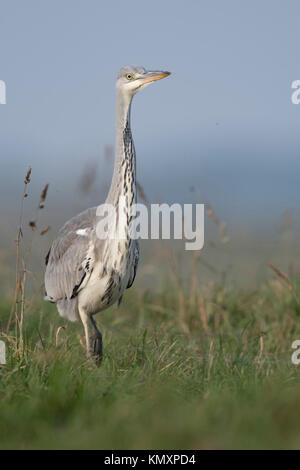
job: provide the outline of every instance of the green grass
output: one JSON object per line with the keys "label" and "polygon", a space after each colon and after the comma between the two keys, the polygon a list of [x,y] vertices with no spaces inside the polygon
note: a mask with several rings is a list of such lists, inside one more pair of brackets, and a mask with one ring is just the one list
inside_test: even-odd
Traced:
{"label": "green grass", "polygon": [[[0,448],[5,449],[59,448],[84,449],[146,449],[300,448],[299,414],[300,410],[300,370],[291,363],[291,343],[300,336],[300,309],[296,299],[278,280],[261,286],[259,291],[247,292],[210,284],[197,292],[193,300],[186,294],[182,312],[178,313],[178,293],[167,287],[159,294],[132,289],[126,293],[123,305],[118,309],[110,309],[97,317],[103,333],[105,350],[102,366],[98,368],[86,360],[82,346],[83,332],[79,324],[67,324],[58,316],[55,307],[42,301],[25,309],[24,353],[19,350],[15,340],[15,326],[13,325],[8,337],[1,337],[8,345],[8,363],[0,368]],[[6,324],[10,305],[1,305],[0,316],[2,326]],[[66,324],[67,330],[60,330],[57,345],[56,340],[57,328]]]}

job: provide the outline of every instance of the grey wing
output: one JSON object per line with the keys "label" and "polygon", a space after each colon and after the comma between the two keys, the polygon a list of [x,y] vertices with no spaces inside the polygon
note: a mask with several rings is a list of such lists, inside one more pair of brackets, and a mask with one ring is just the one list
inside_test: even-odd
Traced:
{"label": "grey wing", "polygon": [[131,271],[127,287],[127,289],[131,287],[132,286],[135,279],[138,265],[139,257],[139,246],[137,240],[135,242],[134,253],[134,257],[131,269]]}
{"label": "grey wing", "polygon": [[64,225],[60,231],[57,239],[53,242],[46,259],[45,285],[46,293],[46,299],[55,302],[62,299],[70,299],[75,297],[78,293],[86,284],[92,272],[95,262],[95,246],[93,240],[92,215],[89,210],[72,219]]}

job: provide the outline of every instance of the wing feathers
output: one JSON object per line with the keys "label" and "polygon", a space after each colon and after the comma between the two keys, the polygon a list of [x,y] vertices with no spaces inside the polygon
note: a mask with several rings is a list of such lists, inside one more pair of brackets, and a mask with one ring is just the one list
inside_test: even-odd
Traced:
{"label": "wing feathers", "polygon": [[94,252],[94,245],[90,231],[89,236],[83,237],[74,231],[63,234],[53,242],[49,253],[47,257],[47,264],[45,276],[45,284],[47,296],[56,301],[63,299],[70,299],[75,297],[78,293],[86,284],[93,269],[95,259]]}

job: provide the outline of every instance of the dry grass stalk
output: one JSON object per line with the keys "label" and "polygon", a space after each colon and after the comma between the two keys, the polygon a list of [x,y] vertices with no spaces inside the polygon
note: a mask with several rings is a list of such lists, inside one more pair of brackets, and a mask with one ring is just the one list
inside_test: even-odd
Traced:
{"label": "dry grass stalk", "polygon": [[215,225],[219,226],[220,225],[220,221],[219,220],[215,214],[210,204],[206,204],[205,206],[207,215],[208,215],[215,224]]}
{"label": "dry grass stalk", "polygon": [[208,381],[210,380],[211,370],[213,362],[214,357],[213,354],[213,349],[214,345],[213,341],[211,341],[209,350],[208,361],[208,367],[207,376],[206,380]]}
{"label": "dry grass stalk", "polygon": [[[28,247],[25,253],[23,255],[24,246],[21,242],[23,241],[23,229],[22,231],[24,212],[24,200],[28,197],[27,187],[31,179],[31,169],[30,167],[25,176],[23,194],[21,202],[16,245],[16,276],[14,297],[6,329],[7,334],[15,315],[16,335],[16,343],[18,352],[22,354],[24,348],[23,337],[24,318],[26,294],[27,271],[27,261],[31,250],[34,234],[32,236]],[[39,210],[43,208],[46,199],[48,188],[48,183],[42,190],[39,204],[37,210],[37,216],[35,220],[30,220],[29,225],[34,233],[37,227],[37,222]]]}
{"label": "dry grass stalk", "polygon": [[295,291],[294,287],[292,283],[286,274],[285,274],[277,268],[271,263],[270,262],[269,266],[275,273],[279,278],[283,280],[289,291],[290,292],[292,293],[297,303],[298,305],[299,303],[299,301]]}
{"label": "dry grass stalk", "polygon": [[58,346],[59,336],[60,332],[63,331],[65,332],[66,328],[65,326],[62,326],[58,327],[58,328],[56,332],[56,347]]}
{"label": "dry grass stalk", "polygon": [[204,299],[202,296],[198,298],[198,305],[199,313],[203,328],[206,333],[210,332],[209,331],[208,322],[208,313],[206,305],[204,301]]}
{"label": "dry grass stalk", "polygon": [[262,359],[264,348],[264,343],[263,334],[261,334],[259,338],[259,352],[257,356],[255,358],[255,362],[257,362],[259,366],[260,364]]}
{"label": "dry grass stalk", "polygon": [[50,226],[48,225],[42,229],[40,233],[41,236],[42,234],[42,236],[47,233],[50,229]]}
{"label": "dry grass stalk", "polygon": [[264,344],[263,335],[261,335],[260,338],[260,349],[259,356],[259,360],[261,360],[263,353],[264,348]]}
{"label": "dry grass stalk", "polygon": [[29,226],[32,230],[33,231],[37,230],[36,229],[36,222],[34,221],[30,221],[29,224]]}
{"label": "dry grass stalk", "polygon": [[[30,180],[30,178],[32,170],[33,169],[29,168],[25,177],[24,183],[26,187],[29,184]],[[27,198],[27,194],[26,194],[24,190],[24,194],[25,196],[25,193]]]}
{"label": "dry grass stalk", "polygon": [[15,272],[16,270],[15,279],[15,290],[13,303],[11,309],[7,326],[6,331],[8,333],[12,320],[14,313],[17,321],[17,307],[19,294],[20,290],[21,282],[19,270],[20,270],[20,260],[21,244],[21,240],[23,237],[22,226],[23,222],[24,208],[24,201],[27,196],[27,187],[30,182],[31,172],[31,168],[29,168],[26,174],[24,181],[24,186],[21,204],[17,233],[16,246],[16,259]]}
{"label": "dry grass stalk", "polygon": [[24,318],[25,298],[25,292],[26,284],[27,272],[25,264],[23,258],[22,263],[23,267],[21,285],[20,283],[21,295],[20,309],[19,328],[20,335],[19,339],[20,349],[22,353],[24,345],[23,340],[23,332]]}
{"label": "dry grass stalk", "polygon": [[44,203],[46,199],[49,186],[49,184],[46,184],[42,191],[40,198],[39,208],[42,209],[44,208]]}
{"label": "dry grass stalk", "polygon": [[[36,215],[35,219],[30,221],[29,225],[33,232],[35,232],[36,232],[39,218],[40,210],[44,208],[44,204],[47,196],[49,185],[50,184],[46,184],[41,193],[40,198],[39,204],[36,210]],[[34,233],[33,234],[30,241],[29,242],[28,247],[26,253],[24,257],[25,261],[25,265],[26,265],[31,251],[34,239]]]}
{"label": "dry grass stalk", "polygon": [[[39,204],[36,211],[36,215],[35,219],[30,221],[29,224],[29,225],[32,230],[32,231],[36,231],[39,214],[39,210],[44,208],[44,204],[47,196],[49,185],[50,184],[46,184],[41,193],[40,198]],[[30,245],[30,249],[31,251],[31,247]]]}
{"label": "dry grass stalk", "polygon": [[220,221],[214,212],[210,204],[205,204],[206,213],[211,219],[218,228],[221,239],[221,242],[224,244],[228,243],[230,240],[229,236],[227,234],[227,227],[225,222]]}
{"label": "dry grass stalk", "polygon": [[287,285],[288,289],[290,292],[294,292],[294,288],[291,282],[286,274],[285,274],[277,268],[272,264],[270,262],[269,266],[275,273],[278,277],[285,281],[286,285]]}
{"label": "dry grass stalk", "polygon": [[183,282],[179,267],[180,263],[175,261],[174,255],[172,249],[168,250],[167,249],[169,263],[171,268],[171,271],[175,280],[177,287],[177,293],[179,313],[179,322],[184,332],[188,334],[189,330],[188,326],[185,321],[186,315],[185,299],[184,295]]}
{"label": "dry grass stalk", "polygon": [[198,276],[197,269],[198,271],[198,264],[201,252],[202,251],[198,250],[193,252],[193,256],[191,269],[190,274],[190,280],[189,284],[190,286],[190,294],[189,292],[190,300],[190,306],[191,310],[195,309],[197,297]]}
{"label": "dry grass stalk", "polygon": [[144,203],[147,204],[149,203],[149,201],[141,184],[137,181],[136,184],[137,189],[139,196]]}

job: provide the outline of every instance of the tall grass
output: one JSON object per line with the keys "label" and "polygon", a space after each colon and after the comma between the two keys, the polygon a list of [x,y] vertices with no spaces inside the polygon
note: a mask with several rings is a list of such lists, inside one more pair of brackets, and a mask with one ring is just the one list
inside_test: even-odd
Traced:
{"label": "tall grass", "polygon": [[[34,240],[35,233],[38,225],[39,213],[44,207],[49,185],[47,184],[42,190],[39,203],[36,210],[35,219],[30,220],[28,224],[32,231],[32,235],[26,247],[23,235],[24,213],[24,203],[28,196],[28,186],[31,180],[32,169],[30,167],[25,175],[24,186],[21,200],[20,211],[17,230],[16,245],[15,285],[14,295],[6,328],[6,333],[7,335],[13,323],[15,326],[15,337],[14,337],[16,353],[23,355],[24,340],[23,333],[26,296],[26,289],[27,277],[29,273],[27,266]],[[44,235],[48,231],[49,227],[45,227],[41,230],[40,235]]]}
{"label": "tall grass", "polygon": [[[203,282],[199,277],[204,260],[200,252],[190,253],[187,269],[182,244],[164,252],[169,264],[168,274],[160,289],[132,288],[127,292],[120,309],[112,308],[97,316],[103,334],[104,358],[100,369],[86,360],[83,331],[80,325],[68,323],[58,316],[55,305],[44,302],[39,292],[32,300],[26,297],[27,261],[37,233],[42,234],[46,227],[38,229],[38,218],[46,197],[47,187],[43,190],[34,220],[30,222],[33,237],[25,244],[23,237],[23,206],[31,174],[25,182],[16,246],[16,289],[11,309],[5,302],[0,303],[1,337],[7,345],[7,364],[0,367],[0,448],[104,448],[108,449],[165,448],[300,448],[298,413],[300,406],[300,390],[299,371],[291,361],[291,343],[300,336],[299,279],[286,274],[276,266],[270,266],[270,277],[256,289],[239,289],[221,276],[217,282]],[[224,225],[209,206],[208,214],[218,230],[220,247],[230,242]],[[140,186],[145,201],[147,197]]]}
{"label": "tall grass", "polygon": [[[22,355],[16,353],[13,335],[5,337],[8,348],[8,364],[0,368],[0,448],[7,448],[273,448],[298,448],[300,441],[300,435],[297,416],[300,405],[300,388],[298,368],[291,363],[291,342],[300,336],[299,316],[300,310],[293,295],[275,278],[254,292],[236,291],[223,285],[202,285],[203,303],[186,310],[185,320],[189,333],[184,332],[178,320],[178,299],[176,289],[162,289],[160,293],[146,292],[140,296],[134,290],[128,294],[118,311],[111,309],[98,316],[105,344],[103,365],[98,369],[85,359],[83,332],[78,324],[65,324],[51,304],[41,303],[27,313],[24,328],[24,351]],[[2,305],[1,317],[10,313]],[[184,294],[185,305],[190,305],[188,295]]]}

